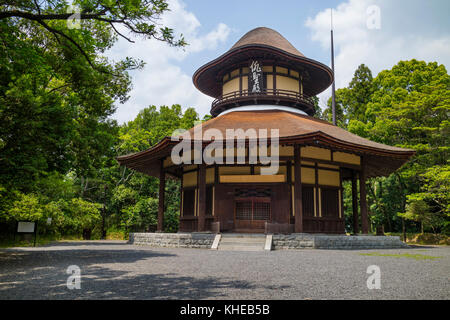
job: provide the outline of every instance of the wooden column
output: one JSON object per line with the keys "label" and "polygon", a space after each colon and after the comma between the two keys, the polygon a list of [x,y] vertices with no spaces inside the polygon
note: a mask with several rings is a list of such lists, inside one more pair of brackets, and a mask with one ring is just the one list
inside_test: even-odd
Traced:
{"label": "wooden column", "polygon": [[219,209],[218,205],[219,203],[217,195],[218,193],[217,191],[219,180],[219,169],[217,165],[217,163],[214,167],[214,183],[213,202],[214,221],[219,223],[219,213],[218,215]]}
{"label": "wooden column", "polygon": [[353,226],[354,234],[360,233],[359,232],[359,227],[358,206],[357,185],[357,177],[356,173],[353,169],[352,172],[352,196]]}
{"label": "wooden column", "polygon": [[286,164],[287,172],[286,178],[288,186],[289,204],[289,222],[290,224],[292,220],[291,220],[294,215],[293,212],[292,190],[292,163],[289,159]]}
{"label": "wooden column", "polygon": [[300,146],[295,144],[294,149],[294,201],[295,223],[294,230],[297,234],[303,232],[303,219],[302,200],[302,196],[301,173],[301,163]]}
{"label": "wooden column", "polygon": [[162,158],[160,166],[159,185],[159,196],[158,213],[157,232],[163,232],[164,216],[164,212],[165,192],[165,173],[163,165],[163,160]]}
{"label": "wooden column", "polygon": [[361,169],[359,177],[360,183],[360,203],[361,219],[361,223],[362,233],[364,234],[368,234],[368,228],[369,224],[368,219],[368,210],[367,206],[366,189],[366,171],[364,159],[365,158],[361,157]]}
{"label": "wooden column", "polygon": [[205,231],[205,223],[206,201],[206,165],[203,163],[199,165],[198,178],[198,199],[199,203],[198,208],[198,232],[202,232]]}

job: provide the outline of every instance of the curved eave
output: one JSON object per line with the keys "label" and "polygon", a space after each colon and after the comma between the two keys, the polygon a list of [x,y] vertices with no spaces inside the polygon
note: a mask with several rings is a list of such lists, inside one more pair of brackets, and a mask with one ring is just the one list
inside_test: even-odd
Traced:
{"label": "curved eave", "polygon": [[138,160],[144,157],[153,155],[160,152],[164,150],[167,145],[178,143],[174,141],[173,140],[172,142],[170,137],[165,137],[159,142],[154,146],[146,150],[134,153],[121,156],[119,156],[115,159],[122,165],[125,165],[133,161]]}
{"label": "curved eave", "polygon": [[[219,84],[216,80],[216,76],[218,71],[223,69],[223,64],[226,64],[228,60],[235,56],[240,55],[244,58],[249,59],[250,57],[245,55],[247,51],[254,50],[261,51],[261,53],[270,53],[286,59],[291,63],[300,67],[312,68],[311,71],[315,74],[314,79],[311,80],[311,83],[324,83],[316,87],[309,88],[309,94],[312,96],[321,92],[328,88],[332,83],[334,78],[332,70],[327,66],[315,60],[293,54],[272,46],[260,44],[251,44],[232,49],[224,54],[199,68],[193,75],[193,82],[196,88],[205,94],[210,96],[216,98],[221,94],[221,89]],[[212,82],[216,85],[211,86]]]}
{"label": "curved eave", "polygon": [[280,145],[282,141],[283,142],[288,143],[292,141],[294,143],[312,143],[312,145],[316,145],[319,147],[335,147],[333,148],[344,150],[362,155],[366,154],[371,155],[376,155],[386,157],[404,159],[408,159],[416,153],[414,150],[408,149],[398,150],[398,151],[372,147],[366,146],[345,141],[331,136],[321,131],[317,131],[311,133],[295,136],[290,137],[280,138]]}
{"label": "curved eave", "polygon": [[[416,153],[414,150],[406,149],[396,151],[377,148],[347,142],[333,137],[320,131],[310,133],[296,136],[282,137],[279,140],[280,144],[293,144],[298,143],[331,149],[339,151],[345,151],[357,154],[362,156],[366,155],[367,177],[386,176],[398,169],[405,163]],[[128,155],[117,157],[119,163],[131,169],[153,176],[158,176],[160,168],[160,160],[170,155],[172,148],[179,141],[172,141],[170,137],[165,137],[155,146],[144,151]],[[202,141],[203,146],[213,141]],[[193,144],[196,140],[191,140]],[[250,143],[247,139],[245,142]]]}

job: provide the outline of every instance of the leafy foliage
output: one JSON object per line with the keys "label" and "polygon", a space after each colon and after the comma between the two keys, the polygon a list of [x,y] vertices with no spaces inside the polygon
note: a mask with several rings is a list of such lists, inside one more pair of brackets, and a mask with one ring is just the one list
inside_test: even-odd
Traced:
{"label": "leafy foliage", "polygon": [[[48,231],[64,233],[97,232],[104,237],[106,228],[122,225],[126,228],[149,227],[153,222],[157,183],[155,179],[136,174],[118,166],[115,157],[120,154],[142,150],[154,144],[173,129],[181,127],[188,128],[198,116],[192,108],[182,114],[180,106],[162,107],[159,113],[154,106],[144,110],[137,120],[121,127],[108,117],[115,112],[115,103],[126,101],[132,85],[127,71],[144,67],[143,63],[128,57],[121,61],[110,61],[103,55],[121,36],[133,43],[132,38],[124,35],[123,30],[128,30],[132,35],[160,40],[172,46],[182,47],[186,44],[182,37],[175,38],[174,31],[160,23],[160,18],[169,8],[165,0],[115,1],[21,1],[0,2],[0,145],[0,217],[3,222],[21,219],[45,221],[47,217],[52,217],[52,225],[43,227]],[[78,11],[79,26],[72,28],[70,18]],[[128,198],[119,196],[125,190],[132,190]],[[76,7],[70,10],[69,3]]]}
{"label": "leafy foliage", "polygon": [[[369,197],[369,204],[373,225],[386,225],[388,230],[399,230],[400,217],[419,222],[435,231],[449,232],[449,160],[450,134],[449,126],[450,104],[450,78],[444,66],[434,62],[430,63],[414,60],[409,61],[401,61],[390,70],[381,71],[373,80],[370,71],[366,66],[362,65],[356,70],[355,75],[348,88],[340,89],[336,93],[340,114],[338,126],[347,127],[349,131],[377,142],[417,150],[417,155],[399,171],[389,177],[373,179],[368,183]],[[329,114],[328,108],[324,113]]]}

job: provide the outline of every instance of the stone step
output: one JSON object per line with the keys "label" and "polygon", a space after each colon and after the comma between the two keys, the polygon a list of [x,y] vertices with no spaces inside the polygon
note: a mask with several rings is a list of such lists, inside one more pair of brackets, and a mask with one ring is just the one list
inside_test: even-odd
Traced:
{"label": "stone step", "polygon": [[264,247],[265,243],[257,243],[239,242],[221,242],[219,246],[247,246]]}
{"label": "stone step", "polygon": [[264,235],[255,235],[241,234],[243,235],[235,234],[231,235],[230,234],[222,236],[217,250],[252,251],[263,251],[265,246],[266,238]]}
{"label": "stone step", "polygon": [[222,238],[221,240],[221,244],[226,243],[251,243],[264,244],[265,240],[265,238]]}
{"label": "stone step", "polygon": [[264,248],[259,246],[219,246],[218,250],[225,251],[264,251]]}
{"label": "stone step", "polygon": [[224,233],[223,235],[222,233],[222,238],[261,238],[259,239],[267,237],[266,236],[265,234],[261,234],[255,233],[256,234],[242,233]]}

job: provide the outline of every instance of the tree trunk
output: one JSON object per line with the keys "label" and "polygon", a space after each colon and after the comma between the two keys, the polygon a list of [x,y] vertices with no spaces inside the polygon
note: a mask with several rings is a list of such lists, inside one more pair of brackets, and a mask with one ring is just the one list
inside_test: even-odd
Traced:
{"label": "tree trunk", "polygon": [[407,239],[406,236],[406,230],[405,221],[403,217],[402,220],[402,228],[403,240],[406,244]]}
{"label": "tree trunk", "polygon": [[106,216],[105,207],[103,207],[102,210],[102,215],[101,232],[101,239],[104,240],[106,239],[106,230],[105,226],[106,222],[105,219],[106,221]]}
{"label": "tree trunk", "polygon": [[83,232],[83,239],[85,240],[89,240],[91,239],[91,235],[92,231],[91,229],[84,229]]}

